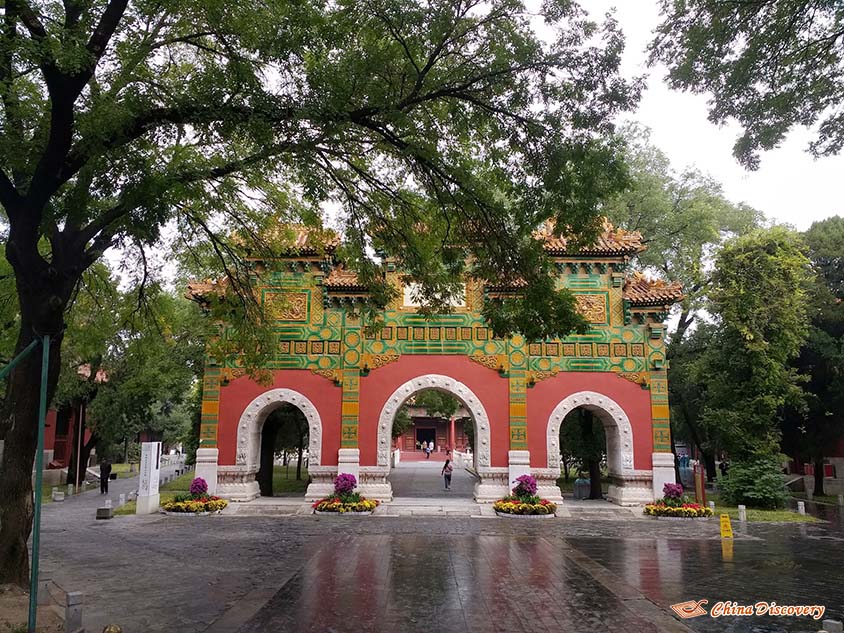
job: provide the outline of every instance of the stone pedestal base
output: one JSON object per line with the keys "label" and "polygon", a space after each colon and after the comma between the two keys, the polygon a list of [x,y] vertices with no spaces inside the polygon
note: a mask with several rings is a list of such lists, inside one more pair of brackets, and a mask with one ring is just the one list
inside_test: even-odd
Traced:
{"label": "stone pedestal base", "polygon": [[530,452],[527,450],[510,450],[508,454],[508,462],[509,466],[508,473],[509,480],[507,484],[510,489],[515,486],[515,480],[522,475],[531,474],[530,463]]}
{"label": "stone pedestal base", "polygon": [[136,514],[151,514],[159,512],[160,494],[153,494],[155,495],[142,496],[138,496],[136,502]]}
{"label": "stone pedestal base", "polygon": [[217,488],[218,480],[217,476],[218,468],[218,454],[219,452],[217,448],[198,448],[196,454],[195,477],[200,477],[204,479],[208,486],[208,494],[217,494]]}
{"label": "stone pedestal base", "polygon": [[233,502],[243,502],[250,501],[260,496],[260,489],[256,479],[257,472],[245,466],[218,466],[217,471],[217,495],[225,498]]}
{"label": "stone pedestal base", "polygon": [[673,453],[666,453],[652,453],[652,460],[653,469],[652,490],[653,496],[651,501],[663,498],[663,488],[666,483],[676,483],[675,476],[675,462]]}
{"label": "stone pedestal base", "polygon": [[509,468],[487,467],[489,468],[478,468],[478,474],[480,479],[476,484],[474,490],[475,501],[479,503],[492,503],[509,494],[510,488],[508,485]]}
{"label": "stone pedestal base", "polygon": [[533,469],[531,474],[537,479],[537,495],[557,504],[563,503],[562,493],[556,482],[560,475],[556,469],[544,468],[542,469]]}

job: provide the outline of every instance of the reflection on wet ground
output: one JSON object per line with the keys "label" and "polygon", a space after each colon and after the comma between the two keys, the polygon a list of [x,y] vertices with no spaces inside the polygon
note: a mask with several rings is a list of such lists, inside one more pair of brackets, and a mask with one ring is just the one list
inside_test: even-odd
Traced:
{"label": "reflection on wet ground", "polygon": [[342,544],[322,548],[239,632],[294,631],[446,631],[450,633],[501,631],[598,631],[602,630],[681,631],[684,624],[698,631],[818,631],[821,623],[804,618],[725,617],[717,619],[706,616],[681,622],[669,614],[670,604],[707,598],[710,607],[720,600],[749,605],[761,600],[783,604],[825,604],[828,617],[844,617],[844,586],[842,582],[844,535],[826,526],[798,525],[736,526],[738,539],[724,543],[718,537],[675,538],[655,529],[653,537],[639,529],[625,537],[613,530],[606,536],[572,536],[560,538],[550,523],[544,530],[532,525],[521,534],[356,534]]}
{"label": "reflection on wet ground", "polygon": [[597,631],[618,627],[632,627],[641,632],[662,630],[656,624],[608,590],[566,554],[567,547],[539,538],[512,536],[449,536],[434,542],[416,535],[360,536],[339,550],[324,549],[260,611],[240,633],[276,631],[375,631],[522,632]]}
{"label": "reflection on wet ground", "polygon": [[[722,540],[683,540],[659,539],[639,541],[592,538],[568,539],[572,545],[626,582],[638,588],[648,599],[665,608],[682,601],[706,599],[710,608],[719,601],[731,601],[744,605],[764,601],[787,605],[823,605],[828,609],[825,618],[842,619],[844,611],[844,535],[828,526],[812,525],[772,525],[756,524],[744,529],[756,539],[738,539],[724,547]],[[701,617],[686,621],[687,626],[699,631],[819,631],[821,624],[807,618],[765,617]]]}

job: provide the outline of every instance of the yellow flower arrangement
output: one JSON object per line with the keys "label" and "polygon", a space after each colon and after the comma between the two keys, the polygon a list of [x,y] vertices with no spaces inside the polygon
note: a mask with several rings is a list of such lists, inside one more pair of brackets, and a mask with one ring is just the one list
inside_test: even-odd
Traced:
{"label": "yellow flower arrangement", "polygon": [[651,504],[647,504],[644,508],[644,514],[650,516],[657,516],[683,518],[704,518],[713,516],[712,510],[708,507],[702,506],[698,504],[684,504],[678,507],[666,505],[661,502]]}

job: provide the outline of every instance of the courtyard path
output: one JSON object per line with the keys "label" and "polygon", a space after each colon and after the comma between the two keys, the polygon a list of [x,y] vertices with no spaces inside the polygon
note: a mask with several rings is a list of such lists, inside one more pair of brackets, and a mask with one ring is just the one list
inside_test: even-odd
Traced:
{"label": "courtyard path", "polygon": [[840,580],[844,535],[820,525],[737,526],[731,553],[721,548],[717,521],[691,523],[647,520],[560,519],[528,522],[498,518],[430,517],[213,516],[209,517],[132,516],[97,522],[86,515],[76,522],[47,522],[43,539],[43,567],[64,589],[84,591],[86,629],[99,632],[109,621],[121,624],[125,633],[204,632],[208,633],[420,631],[473,632],[589,632],[604,630],[669,631],[817,631],[820,624],[797,618],[701,618],[679,622],[667,608],[683,600],[775,600],[781,604],[825,604],[830,617],[843,617],[844,593]]}

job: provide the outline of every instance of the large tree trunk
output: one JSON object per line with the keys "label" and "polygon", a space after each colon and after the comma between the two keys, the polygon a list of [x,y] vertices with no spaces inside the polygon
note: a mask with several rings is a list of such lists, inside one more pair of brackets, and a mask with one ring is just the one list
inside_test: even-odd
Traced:
{"label": "large tree trunk", "polygon": [[260,466],[257,478],[261,496],[269,497],[273,496],[273,470],[276,438],[279,429],[279,425],[273,421],[264,424],[262,432],[260,454]]}
{"label": "large tree trunk", "polygon": [[78,484],[81,485],[86,480],[86,475],[87,465],[89,461],[91,452],[97,444],[98,440],[96,433],[92,433],[88,442],[83,442],[81,446],[81,453],[77,455],[76,445],[78,444],[74,443],[73,452],[68,468],[67,483],[76,485],[76,463],[78,458],[80,463]]}
{"label": "large tree trunk", "polygon": [[[5,440],[4,455],[0,468],[0,582],[26,585],[29,574],[29,558],[27,544],[32,528],[33,516],[32,471],[37,446],[42,350],[37,348],[7,376],[6,393],[0,413],[0,439]],[[38,251],[40,214],[21,217],[27,208],[6,209],[10,216],[17,214],[17,221],[13,222],[6,245],[6,256],[15,274],[21,322],[15,349],[16,355],[35,339],[48,333],[51,337],[47,391],[48,406],[52,398],[58,381],[64,325],[63,317],[70,297],[84,270],[80,251],[75,264],[67,265],[75,254],[57,238],[52,245],[53,260],[65,263],[61,267],[45,260]]]}
{"label": "large tree trunk", "polygon": [[[28,583],[29,569],[29,558],[27,544],[32,529],[33,513],[33,496],[32,477],[37,443],[42,351],[39,346],[11,372],[7,385],[7,392],[2,411],[3,438],[5,442],[3,459],[0,465],[0,560],[0,584],[13,583],[24,586]],[[52,398],[58,380],[62,334],[58,334],[50,349],[47,397],[49,402]],[[32,323],[23,320],[16,348],[16,353],[24,349],[34,337]]]}
{"label": "large tree trunk", "polygon": [[814,480],[813,495],[817,497],[825,494],[824,489],[824,460],[822,455],[820,456],[816,456],[813,461],[814,469]]}
{"label": "large tree trunk", "polygon": [[297,481],[301,481],[302,477],[301,470],[302,472],[302,466],[304,446],[304,434],[300,432],[298,447],[297,449],[298,455],[297,461],[296,478]]}

